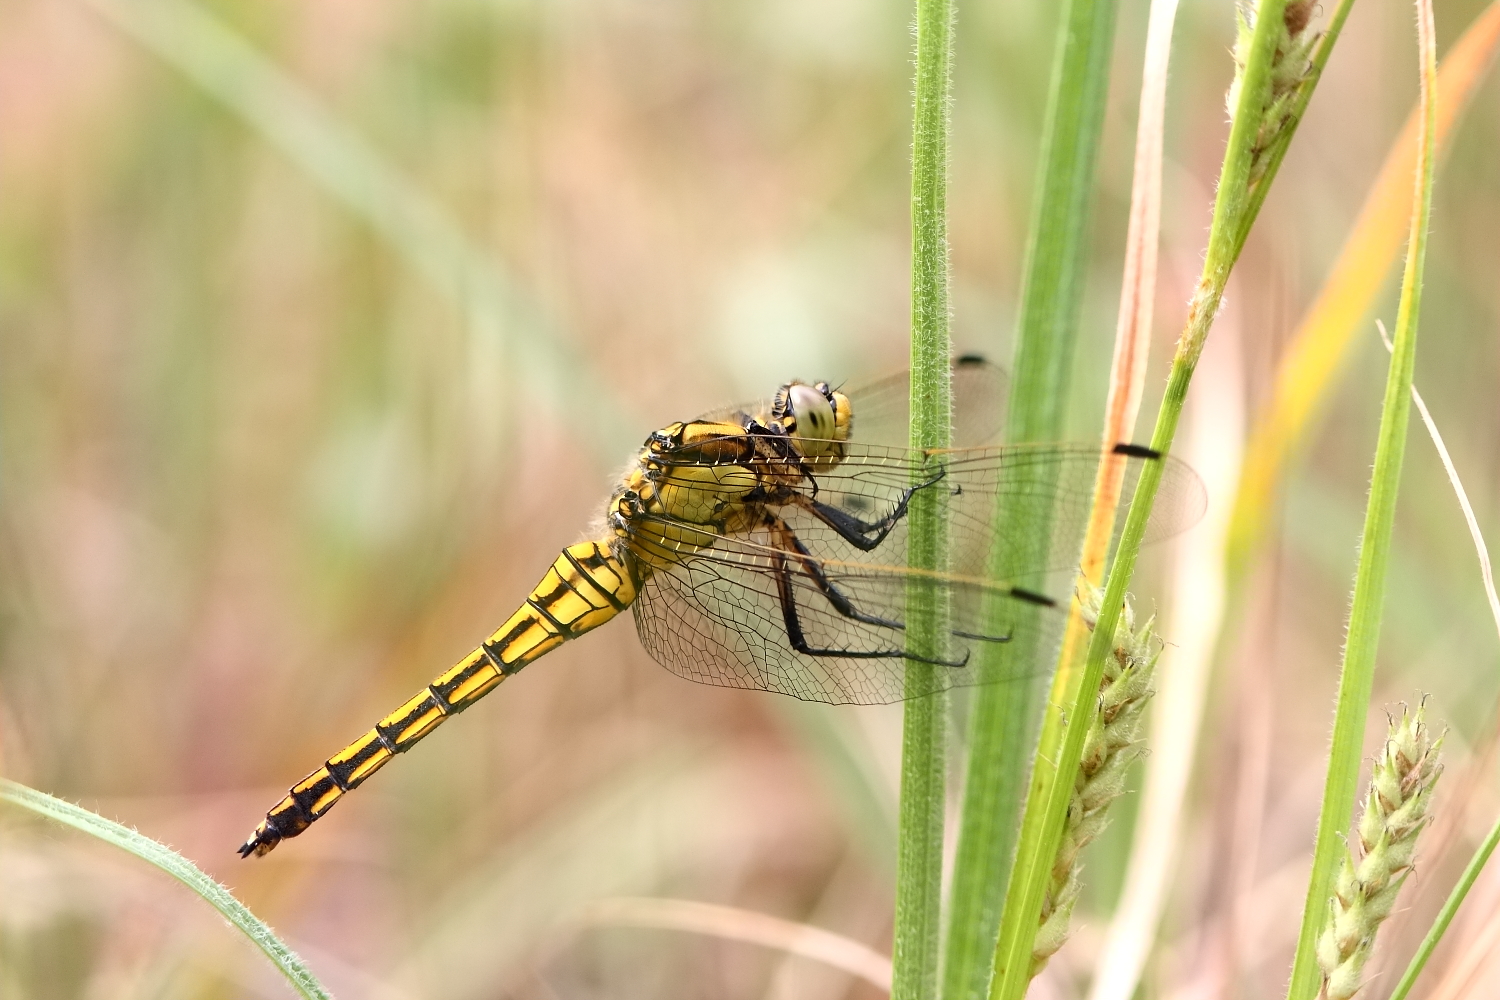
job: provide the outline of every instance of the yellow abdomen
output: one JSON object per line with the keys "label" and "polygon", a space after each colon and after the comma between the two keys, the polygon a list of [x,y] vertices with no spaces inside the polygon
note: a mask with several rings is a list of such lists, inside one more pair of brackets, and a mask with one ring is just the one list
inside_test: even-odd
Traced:
{"label": "yellow abdomen", "polygon": [[519,610],[479,648],[432,681],[427,687],[292,788],[239,850],[242,856],[265,855],[283,839],[298,835],[342,797],[386,764],[396,754],[407,750],[449,717],[465,709],[524,666],[563,643],[606,622],[630,606],[637,596],[637,584],[628,566],[613,555],[607,542],[589,541],[565,549]]}

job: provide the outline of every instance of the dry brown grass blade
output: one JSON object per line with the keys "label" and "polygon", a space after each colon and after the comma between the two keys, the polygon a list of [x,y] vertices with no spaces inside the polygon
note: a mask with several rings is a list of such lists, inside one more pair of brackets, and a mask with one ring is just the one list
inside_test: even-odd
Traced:
{"label": "dry brown grass blade", "polygon": [[1150,10],[1138,119],[1130,213],[1116,336],[1103,435],[1104,453],[1096,481],[1093,515],[1085,538],[1081,560],[1083,576],[1097,585],[1102,576],[1126,469],[1124,459],[1111,453],[1112,445],[1131,438],[1140,407],[1148,361],[1158,262],[1161,203],[1163,141],[1167,75],[1177,0],[1153,0]]}
{"label": "dry brown grass blade", "polygon": [[[1081,575],[1093,585],[1101,583],[1126,470],[1124,459],[1111,453],[1114,445],[1131,437],[1140,406],[1149,351],[1159,244],[1162,156],[1167,71],[1177,0],[1152,0],[1139,109],[1130,215],[1116,337],[1102,438],[1103,455],[1095,481],[1092,512],[1083,543],[1080,565]],[[1090,633],[1077,613],[1070,615],[1058,661],[1060,671],[1066,671],[1086,644]]]}
{"label": "dry brown grass blade", "polygon": [[688,932],[768,947],[815,960],[858,977],[887,992],[891,986],[892,964],[889,958],[863,944],[826,930],[744,909],[682,899],[619,897],[596,901],[583,909],[576,920],[582,924],[644,927]]}

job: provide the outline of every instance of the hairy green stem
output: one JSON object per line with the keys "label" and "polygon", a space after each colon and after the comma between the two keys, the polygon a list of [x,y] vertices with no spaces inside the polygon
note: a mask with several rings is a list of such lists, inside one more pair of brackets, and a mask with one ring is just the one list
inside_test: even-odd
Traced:
{"label": "hairy green stem", "polygon": [[1428,223],[1430,216],[1436,119],[1435,64],[1428,21],[1419,2],[1419,34],[1424,57],[1421,71],[1424,135],[1418,150],[1417,189],[1390,366],[1385,390],[1368,505],[1361,541],[1338,693],[1327,775],[1314,848],[1314,858],[1288,993],[1289,1000],[1312,1000],[1320,985],[1315,946],[1325,918],[1357,792],[1366,717],[1371,693],[1381,624],[1389,551],[1409,418]]}
{"label": "hairy green stem", "polygon": [[1261,177],[1252,190],[1242,223],[1236,235],[1234,254],[1237,258],[1266,197],[1303,116],[1352,7],[1354,0],[1340,0],[1313,52],[1309,74],[1299,88],[1292,106],[1289,123],[1275,143],[1265,151],[1265,164]]}
{"label": "hairy green stem", "polygon": [[[1117,0],[1067,0],[1060,13],[1052,81],[1038,173],[1018,326],[1007,438],[1013,442],[1054,440],[1062,436],[1087,264],[1097,148],[1103,127]],[[1004,893],[1016,837],[1016,824],[1042,691],[1036,685],[984,685],[975,693],[963,804],[952,884],[951,909],[942,994],[946,1000],[977,1000],[987,994]],[[1016,525],[1015,532],[1048,533],[1050,508],[1020,509],[1013,505],[994,514]],[[997,657],[1034,658],[1046,652],[1017,644],[1016,648],[985,647],[979,654],[988,661]],[[992,554],[990,576],[1012,579],[1001,552]]]}
{"label": "hairy green stem", "polygon": [[1478,876],[1500,842],[1500,818],[1497,818],[1484,840],[1471,858],[1463,873],[1390,996],[1388,1000],[1404,1000],[1424,968],[1426,963],[1441,940]]}
{"label": "hairy green stem", "polygon": [[[948,251],[946,237],[946,169],[952,23],[951,0],[918,0],[912,180],[912,294],[910,442],[913,449],[947,449],[951,439],[950,349],[948,323]],[[898,1000],[931,1000],[936,994],[940,953],[943,827],[945,804],[945,746],[946,696],[934,692],[936,665],[907,660],[908,700],[905,707],[898,845],[892,996]],[[941,658],[947,649],[948,611],[945,597],[934,588],[930,575],[914,575],[907,590],[907,649],[923,658]],[[918,490],[908,511],[908,560],[913,569],[940,570],[947,566],[946,491]]]}

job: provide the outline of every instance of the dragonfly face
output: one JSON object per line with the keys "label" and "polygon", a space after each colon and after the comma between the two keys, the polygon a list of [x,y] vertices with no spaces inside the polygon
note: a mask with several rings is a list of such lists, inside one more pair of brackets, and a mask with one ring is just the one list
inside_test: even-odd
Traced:
{"label": "dragonfly face", "polygon": [[[605,537],[565,548],[519,610],[472,653],[290,790],[240,849],[243,856],[261,855],[302,830],[381,767],[527,664],[631,608],[642,644],[658,662],[687,679],[834,703],[887,703],[955,685],[999,682],[1036,673],[1062,617],[1039,587],[1049,571],[1073,564],[1102,450],[1096,445],[989,446],[918,453],[880,439],[880,400],[904,405],[905,379],[847,393],[822,383],[788,382],[767,404],[731,408],[690,421],[673,423],[650,435],[608,505]],[[951,559],[946,572],[908,570],[905,515],[912,496],[923,490],[942,491],[948,515]],[[1165,463],[1163,502],[1153,523],[1159,536],[1179,529],[1202,513],[1201,484],[1188,468],[1146,449],[1118,451],[1106,460]],[[907,595],[914,583],[947,602],[951,627],[947,651],[933,657],[907,652],[904,629]],[[999,399],[975,398],[964,387],[996,373],[961,364],[954,374],[957,412],[998,411]],[[912,686],[905,667],[914,661],[939,665],[922,688]],[[855,439],[857,408],[870,440]]]}
{"label": "dragonfly face", "polygon": [[770,415],[772,424],[779,427],[793,440],[802,456],[818,464],[820,468],[831,468],[843,454],[843,443],[849,440],[853,427],[853,407],[848,395],[832,389],[826,381],[814,385],[792,382],[783,386],[775,396]]}

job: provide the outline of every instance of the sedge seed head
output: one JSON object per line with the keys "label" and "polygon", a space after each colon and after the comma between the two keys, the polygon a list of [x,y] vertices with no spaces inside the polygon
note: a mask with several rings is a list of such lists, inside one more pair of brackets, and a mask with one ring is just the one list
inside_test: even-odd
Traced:
{"label": "sedge seed head", "polygon": [[[1321,33],[1310,30],[1312,17],[1316,10],[1314,0],[1291,0],[1283,8],[1281,17],[1269,28],[1275,35],[1268,85],[1256,108],[1247,109],[1259,122],[1252,150],[1249,186],[1254,187],[1264,175],[1269,159],[1268,152],[1293,124],[1298,92],[1311,73],[1313,52]],[[1231,121],[1239,114],[1244,78],[1253,47],[1261,0],[1241,0],[1236,9],[1235,77],[1225,98]]]}
{"label": "sedge seed head", "polygon": [[[1119,611],[1111,654],[1107,657],[1099,691],[1095,718],[1087,734],[1062,835],[1051,871],[1051,881],[1043,903],[1040,926],[1033,942],[1032,976],[1036,975],[1067,939],[1071,912],[1081,887],[1079,853],[1108,826],[1108,807],[1125,792],[1128,766],[1140,754],[1139,731],[1144,707],[1154,692],[1152,677],[1162,647],[1154,632],[1154,618],[1139,626],[1128,599]],[[1102,590],[1080,580],[1078,595],[1081,615],[1092,630],[1099,620]]]}
{"label": "sedge seed head", "polygon": [[1415,711],[1403,710],[1399,720],[1391,719],[1387,740],[1373,768],[1354,842],[1348,845],[1330,901],[1329,916],[1319,938],[1316,954],[1323,975],[1322,1000],[1349,1000],[1360,989],[1363,968],[1371,952],[1379,926],[1392,912],[1401,888],[1411,870],[1419,834],[1431,819],[1428,808],[1441,769],[1441,737],[1434,737],[1424,718],[1424,706],[1420,703]]}

